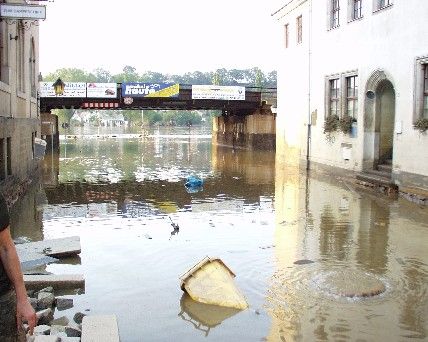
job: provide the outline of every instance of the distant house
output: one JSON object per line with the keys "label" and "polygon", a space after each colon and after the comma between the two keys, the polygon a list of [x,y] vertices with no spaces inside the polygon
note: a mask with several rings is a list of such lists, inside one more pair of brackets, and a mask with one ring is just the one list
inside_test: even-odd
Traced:
{"label": "distant house", "polygon": [[[343,172],[353,171],[357,174],[385,178],[398,186],[411,192],[428,191],[428,131],[422,132],[414,127],[415,123],[423,124],[428,122],[428,39],[428,2],[416,0],[291,0],[272,15],[283,32],[282,47],[278,77],[277,152],[279,159],[287,163],[309,165],[309,169]],[[341,122],[346,132],[332,130]]]}
{"label": "distant house", "polygon": [[81,124],[86,124],[92,122],[97,125],[110,127],[117,126],[124,126],[128,124],[128,123],[124,118],[123,114],[118,111],[100,110],[93,111],[83,110],[75,110],[73,115],[71,119],[72,121],[77,122]]}

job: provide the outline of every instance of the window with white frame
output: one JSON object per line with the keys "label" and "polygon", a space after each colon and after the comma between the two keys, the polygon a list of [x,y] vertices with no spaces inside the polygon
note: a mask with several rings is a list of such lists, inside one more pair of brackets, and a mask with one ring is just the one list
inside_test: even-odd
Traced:
{"label": "window with white frame", "polygon": [[352,8],[351,19],[354,20],[362,18],[362,0],[352,0]]}
{"label": "window with white frame", "polygon": [[416,91],[415,104],[415,112],[414,119],[424,118],[428,119],[428,56],[423,57],[416,59],[415,74],[415,87]]}
{"label": "window with white frame", "polygon": [[424,83],[423,90],[423,104],[422,117],[428,119],[428,64],[424,64],[423,68],[424,70],[424,78],[423,85]]}
{"label": "window with white frame", "polygon": [[302,16],[300,16],[296,18],[296,22],[297,36],[297,42],[298,44],[302,43],[303,31],[303,29],[302,24],[303,26],[302,20]]}
{"label": "window with white frame", "polygon": [[374,11],[380,10],[387,7],[391,6],[393,4],[393,0],[374,0]]}
{"label": "window with white frame", "polygon": [[358,77],[357,75],[353,75],[345,78],[346,82],[346,115],[348,116],[356,119],[358,115]]}
{"label": "window with white frame", "polygon": [[332,1],[331,6],[331,23],[330,28],[335,28],[339,26],[340,22],[340,5],[339,0],[330,0]]}
{"label": "window with white frame", "polygon": [[289,25],[288,23],[284,25],[284,44],[285,48],[288,48],[289,46]]}
{"label": "window with white frame", "polygon": [[338,78],[334,79],[330,79],[329,82],[329,89],[328,93],[329,101],[328,114],[326,115],[333,115],[340,116],[340,80],[341,79]]}

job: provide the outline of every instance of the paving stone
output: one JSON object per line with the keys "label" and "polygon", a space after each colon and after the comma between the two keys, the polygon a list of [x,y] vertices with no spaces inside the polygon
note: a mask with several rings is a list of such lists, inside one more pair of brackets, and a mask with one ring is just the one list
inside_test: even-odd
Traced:
{"label": "paving stone", "polygon": [[118,328],[117,324],[117,320],[115,315],[106,315],[102,316],[84,316],[82,324],[82,333],[81,342],[97,342],[101,341],[106,342],[118,342],[120,341]]}

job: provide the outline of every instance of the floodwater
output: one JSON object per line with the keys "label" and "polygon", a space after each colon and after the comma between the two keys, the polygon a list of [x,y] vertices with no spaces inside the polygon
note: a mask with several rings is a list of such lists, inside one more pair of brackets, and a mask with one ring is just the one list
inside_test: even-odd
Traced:
{"label": "floodwater", "polygon": [[[116,137],[71,137],[61,140],[60,156],[46,156],[43,167],[43,185],[37,186],[12,210],[12,235],[34,241],[80,235],[82,250],[79,258],[47,266],[45,270],[55,273],[82,273],[87,281],[84,293],[69,295],[74,301],[74,308],[56,313],[56,318],[65,315],[71,317],[78,311],[94,314],[117,314],[121,341],[385,341],[428,340],[428,209],[401,199],[396,200],[359,189],[343,180],[317,175],[306,176],[277,164],[273,153],[232,150],[211,146],[210,133],[192,128],[151,132],[142,136],[128,136],[114,133]],[[180,288],[179,276],[205,256],[219,257],[234,271],[236,283],[251,305],[242,312],[200,305],[186,297]],[[190,174],[204,179],[203,189],[197,192],[186,192],[185,180]],[[179,231],[173,230],[172,222],[179,225]],[[346,291],[356,291],[354,297]]]}

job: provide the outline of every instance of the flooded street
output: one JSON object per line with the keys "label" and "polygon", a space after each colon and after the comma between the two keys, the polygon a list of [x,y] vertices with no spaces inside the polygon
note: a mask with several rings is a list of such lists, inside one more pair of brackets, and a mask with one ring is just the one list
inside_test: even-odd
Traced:
{"label": "flooded street", "polygon": [[[275,153],[242,151],[212,146],[210,132],[193,128],[189,130],[175,128],[128,136],[115,132],[100,132],[115,135],[108,138],[73,136],[61,140],[60,156],[46,155],[43,166],[43,184],[35,187],[12,209],[12,237],[34,241],[80,235],[82,251],[79,258],[48,265],[45,270],[58,274],[83,274],[87,283],[83,294],[68,296],[74,299],[74,308],[54,314],[72,316],[78,311],[94,314],[117,314],[121,341],[380,341],[427,340],[428,320],[428,209],[401,199],[396,200],[363,190],[336,178],[317,175],[306,176],[275,164]],[[236,275],[235,281],[250,305],[249,309],[239,312],[218,308],[208,308],[189,299],[180,288],[179,276],[205,256],[220,257]],[[190,174],[204,179],[203,190],[196,192],[187,191],[184,183]],[[179,225],[179,232],[173,229],[171,222]]]}

